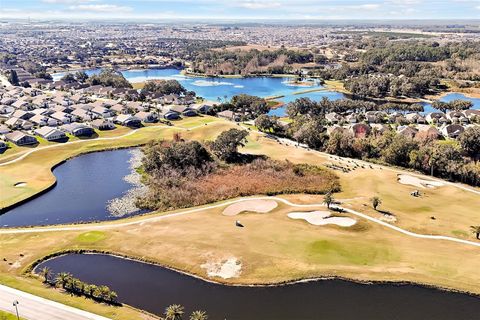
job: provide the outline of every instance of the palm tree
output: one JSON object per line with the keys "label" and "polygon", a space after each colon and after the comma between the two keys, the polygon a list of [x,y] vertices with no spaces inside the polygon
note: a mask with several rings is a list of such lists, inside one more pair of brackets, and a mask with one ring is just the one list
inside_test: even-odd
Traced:
{"label": "palm tree", "polygon": [[110,292],[111,292],[109,287],[105,286],[101,286],[98,288],[100,293],[100,297],[105,300],[109,300],[108,299]]}
{"label": "palm tree", "polygon": [[376,196],[372,198],[371,199],[372,205],[375,210],[377,210],[377,208],[382,202],[380,198]]}
{"label": "palm tree", "polygon": [[116,303],[118,298],[118,296],[116,292],[114,291],[110,291],[108,295],[108,301],[111,303]]}
{"label": "palm tree", "polygon": [[207,320],[208,318],[208,316],[205,311],[198,310],[193,312],[192,313],[189,318],[189,320]]}
{"label": "palm tree", "polygon": [[476,235],[476,239],[480,239],[480,226],[471,226],[471,230],[473,234],[474,233]]}
{"label": "palm tree", "polygon": [[164,314],[165,314],[165,320],[181,320],[184,313],[184,307],[180,305],[176,304],[174,304],[167,307]]}
{"label": "palm tree", "polygon": [[42,282],[47,283],[48,283],[49,279],[50,278],[52,274],[52,270],[48,267],[45,267],[41,269],[40,274],[44,277],[44,281]]}
{"label": "palm tree", "polygon": [[57,274],[55,281],[57,285],[61,285],[64,290],[66,287],[66,285],[71,277],[72,277],[71,274],[64,272],[60,272],[62,273]]}
{"label": "palm tree", "polygon": [[333,196],[331,192],[327,192],[329,193],[325,194],[324,198],[324,202],[327,206],[328,210],[330,207],[330,206],[334,201],[334,200]]}

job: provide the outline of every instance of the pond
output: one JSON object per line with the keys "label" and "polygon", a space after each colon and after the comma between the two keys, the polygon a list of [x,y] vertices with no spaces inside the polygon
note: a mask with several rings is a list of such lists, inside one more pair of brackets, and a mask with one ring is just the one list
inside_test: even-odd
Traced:
{"label": "pond", "polygon": [[[306,86],[297,86],[289,84],[291,78],[273,77],[224,78],[202,78],[190,77],[182,75],[180,70],[172,68],[166,68],[164,69],[151,69],[129,70],[121,71],[125,78],[132,83],[142,82],[147,80],[160,79],[173,79],[178,80],[188,91],[195,91],[197,95],[211,101],[223,101],[230,98],[235,95],[243,93],[263,97],[274,97],[283,96],[277,99],[287,104],[288,103],[298,98],[305,97],[317,101],[325,97],[331,100],[343,99],[345,95],[336,91],[326,90],[295,94],[303,91],[307,91],[311,89],[323,89],[322,85]],[[472,101],[474,105],[473,109],[480,109],[480,98],[470,98],[460,93],[449,93],[438,100],[448,102],[456,99],[460,99]],[[285,106],[277,109],[270,111],[269,115],[275,115],[281,117],[286,115],[286,111]],[[425,109],[424,113],[435,111],[429,103],[422,103]],[[101,69],[84,70],[89,75],[99,73]],[[54,80],[60,79],[65,73],[52,74]]]}
{"label": "pond", "polygon": [[[180,70],[172,68],[154,69],[130,70],[122,71],[122,73],[129,82],[133,83],[156,79],[173,79],[178,80],[188,91],[195,91],[197,95],[211,101],[221,101],[229,99],[235,95],[245,93],[252,95],[263,97],[286,96],[279,99],[286,102],[292,101],[300,97],[311,97],[314,99],[319,99],[324,96],[334,99],[342,98],[343,94],[331,91],[313,92],[295,95],[293,93],[314,89],[322,89],[321,85],[315,84],[312,86],[299,86],[290,84],[292,78],[276,77],[259,77],[237,78],[210,78],[190,77],[182,75]],[[90,75],[100,72],[101,69],[90,69],[85,72]],[[58,73],[53,75],[54,81],[59,79],[66,73]]]}
{"label": "pond", "polygon": [[[54,169],[53,173],[57,180],[57,185],[47,192],[0,215],[0,227],[60,224],[101,220],[110,220],[116,218],[107,207],[110,200],[119,199],[132,189],[132,184],[123,179],[131,174],[131,161],[134,155],[133,151],[139,149],[122,149],[118,150],[97,152],[81,155],[65,162]],[[131,214],[144,212],[140,210]]]}
{"label": "pond", "polygon": [[390,285],[382,284],[366,285],[340,280],[331,280],[307,282],[274,287],[235,287],[216,284],[208,282],[161,267],[111,256],[96,254],[70,254],[49,260],[39,265],[36,270],[48,265],[55,273],[68,271],[85,282],[108,286],[118,293],[120,301],[156,314],[161,314],[167,305],[180,304],[186,307],[187,313],[198,309],[207,311],[210,319],[273,319],[277,320],[306,319],[332,319],[353,320],[364,319],[373,320],[396,319],[422,320],[429,319],[442,320],[478,318],[480,310],[480,299],[464,294],[448,292],[412,285]]}

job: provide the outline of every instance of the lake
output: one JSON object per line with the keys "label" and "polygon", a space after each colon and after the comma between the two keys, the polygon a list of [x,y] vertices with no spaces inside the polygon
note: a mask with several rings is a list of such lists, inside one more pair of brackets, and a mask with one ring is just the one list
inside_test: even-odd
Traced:
{"label": "lake", "polygon": [[421,320],[430,319],[441,320],[464,319],[477,319],[480,312],[480,299],[464,294],[448,292],[412,285],[393,285],[381,284],[367,285],[339,280],[331,280],[307,282],[274,287],[233,287],[211,283],[161,267],[101,254],[70,254],[52,259],[42,263],[36,269],[48,266],[55,272],[69,272],[84,281],[100,285],[107,285],[118,293],[120,301],[159,315],[170,304],[180,304],[186,307],[187,313],[199,309],[207,311],[210,319],[267,319],[284,320],[301,319],[384,320],[396,319]]}
{"label": "lake", "polygon": [[[303,97],[318,101],[325,97],[334,100],[345,98],[344,94],[334,91],[328,90],[295,94],[293,94],[311,89],[322,89],[322,85],[316,85],[312,87],[306,87],[291,85],[289,83],[290,78],[264,77],[232,78],[202,78],[190,77],[182,75],[180,70],[172,68],[164,69],[150,69],[130,70],[122,71],[122,73],[129,82],[134,83],[157,79],[173,79],[178,80],[188,91],[195,91],[197,95],[211,101],[222,101],[238,94],[245,93],[252,95],[263,97],[271,97],[282,96],[279,100],[285,103],[291,102],[298,98]],[[460,99],[472,101],[474,105],[473,109],[480,109],[480,98],[470,98],[460,93],[449,93],[438,100],[448,102],[456,99]],[[269,115],[275,115],[281,117],[286,115],[284,106],[275,110],[270,111]],[[435,111],[429,103],[422,103],[425,109],[424,113]],[[84,70],[89,75],[99,73],[101,69]],[[65,73],[52,74],[54,80],[60,79]]]}
{"label": "lake", "polygon": [[123,149],[119,150],[98,152],[81,155],[65,162],[54,169],[53,173],[57,180],[57,186],[43,194],[8,211],[0,216],[0,226],[20,226],[60,224],[115,219],[107,208],[107,204],[111,199],[119,198],[132,188],[131,184],[124,180],[124,177],[130,174],[131,170],[129,162],[132,158],[132,149]]}

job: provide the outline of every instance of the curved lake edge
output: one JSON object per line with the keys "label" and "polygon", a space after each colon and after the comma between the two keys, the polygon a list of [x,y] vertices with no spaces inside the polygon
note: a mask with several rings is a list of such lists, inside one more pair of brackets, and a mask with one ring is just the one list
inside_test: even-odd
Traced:
{"label": "curved lake edge", "polygon": [[239,283],[235,283],[207,278],[197,274],[188,272],[174,266],[165,264],[152,260],[133,256],[107,250],[89,249],[67,249],[52,253],[36,260],[28,265],[22,273],[26,275],[40,276],[34,271],[39,265],[50,260],[63,256],[78,254],[81,255],[102,255],[109,256],[125,260],[166,269],[171,271],[209,283],[229,287],[236,287],[253,288],[258,287],[262,288],[275,287],[280,287],[303,283],[308,283],[335,280],[364,285],[378,285],[399,287],[406,286],[412,286],[444,292],[460,294],[475,298],[480,298],[480,293],[470,292],[472,291],[444,287],[437,285],[419,282],[409,281],[379,280],[365,280],[336,275],[327,275],[312,277],[306,277],[276,282],[260,282],[251,284]]}
{"label": "curved lake edge", "polygon": [[[41,196],[46,193],[53,189],[58,184],[57,178],[54,173],[55,169],[69,161],[78,157],[89,154],[103,152],[130,149],[142,147],[146,144],[144,143],[131,146],[120,146],[112,147],[106,146],[99,149],[93,150],[89,150],[75,154],[64,159],[54,164],[49,168],[50,172],[54,178],[54,181],[49,185],[24,199],[18,201],[10,205],[0,208],[0,216],[8,211],[13,209],[30,201]],[[102,222],[103,220],[97,221],[84,221],[86,222],[79,221],[74,223],[54,224],[44,225],[47,226],[72,225],[81,224],[85,224],[98,222]],[[14,227],[0,227],[0,229],[26,228],[37,227],[40,225],[26,225],[28,226]]]}

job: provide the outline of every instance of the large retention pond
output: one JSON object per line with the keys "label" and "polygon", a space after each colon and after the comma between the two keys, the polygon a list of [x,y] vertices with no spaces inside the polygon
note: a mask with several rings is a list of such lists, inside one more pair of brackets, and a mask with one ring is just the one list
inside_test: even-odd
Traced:
{"label": "large retention pond", "polygon": [[[186,76],[182,75],[180,70],[172,68],[154,69],[130,70],[122,71],[122,73],[129,82],[134,83],[157,79],[173,79],[178,80],[188,91],[195,91],[197,95],[211,101],[223,101],[230,98],[235,95],[244,93],[262,97],[274,97],[281,96],[277,100],[287,103],[293,101],[298,98],[305,97],[313,100],[318,101],[325,97],[331,100],[343,99],[345,95],[336,91],[326,90],[294,94],[303,91],[307,91],[311,89],[324,89],[319,85],[309,86],[305,87],[292,85],[289,82],[292,78],[270,77],[225,78],[199,78]],[[460,93],[451,93],[439,99],[442,101],[448,102],[456,99],[460,99],[472,101],[474,105],[473,109],[480,109],[480,98],[470,98]],[[286,115],[284,107],[270,111],[270,115],[284,116]],[[422,103],[425,113],[435,111],[429,103]],[[102,69],[92,69],[84,71],[89,75],[99,73]],[[53,74],[54,81],[59,79],[66,73]]]}
{"label": "large retention pond", "polygon": [[123,178],[131,173],[131,167],[129,162],[132,158],[132,149],[122,149],[120,150],[98,152],[81,155],[65,162],[54,169],[53,173],[57,180],[57,184],[51,190],[0,215],[0,227],[13,226],[47,225],[115,219],[107,207],[109,200],[122,197],[133,186]]}
{"label": "large retention pond", "polygon": [[54,258],[39,265],[37,269],[48,266],[55,272],[69,272],[86,282],[109,286],[118,293],[120,301],[156,314],[161,314],[167,305],[180,304],[186,307],[187,312],[199,309],[207,311],[211,319],[261,319],[288,320],[297,319],[388,320],[396,319],[415,320],[433,319],[437,320],[470,319],[477,319],[480,312],[480,299],[463,294],[448,292],[411,285],[365,285],[339,280],[331,280],[300,283],[275,287],[234,287],[215,284],[157,266],[106,255],[94,254],[72,254]]}

